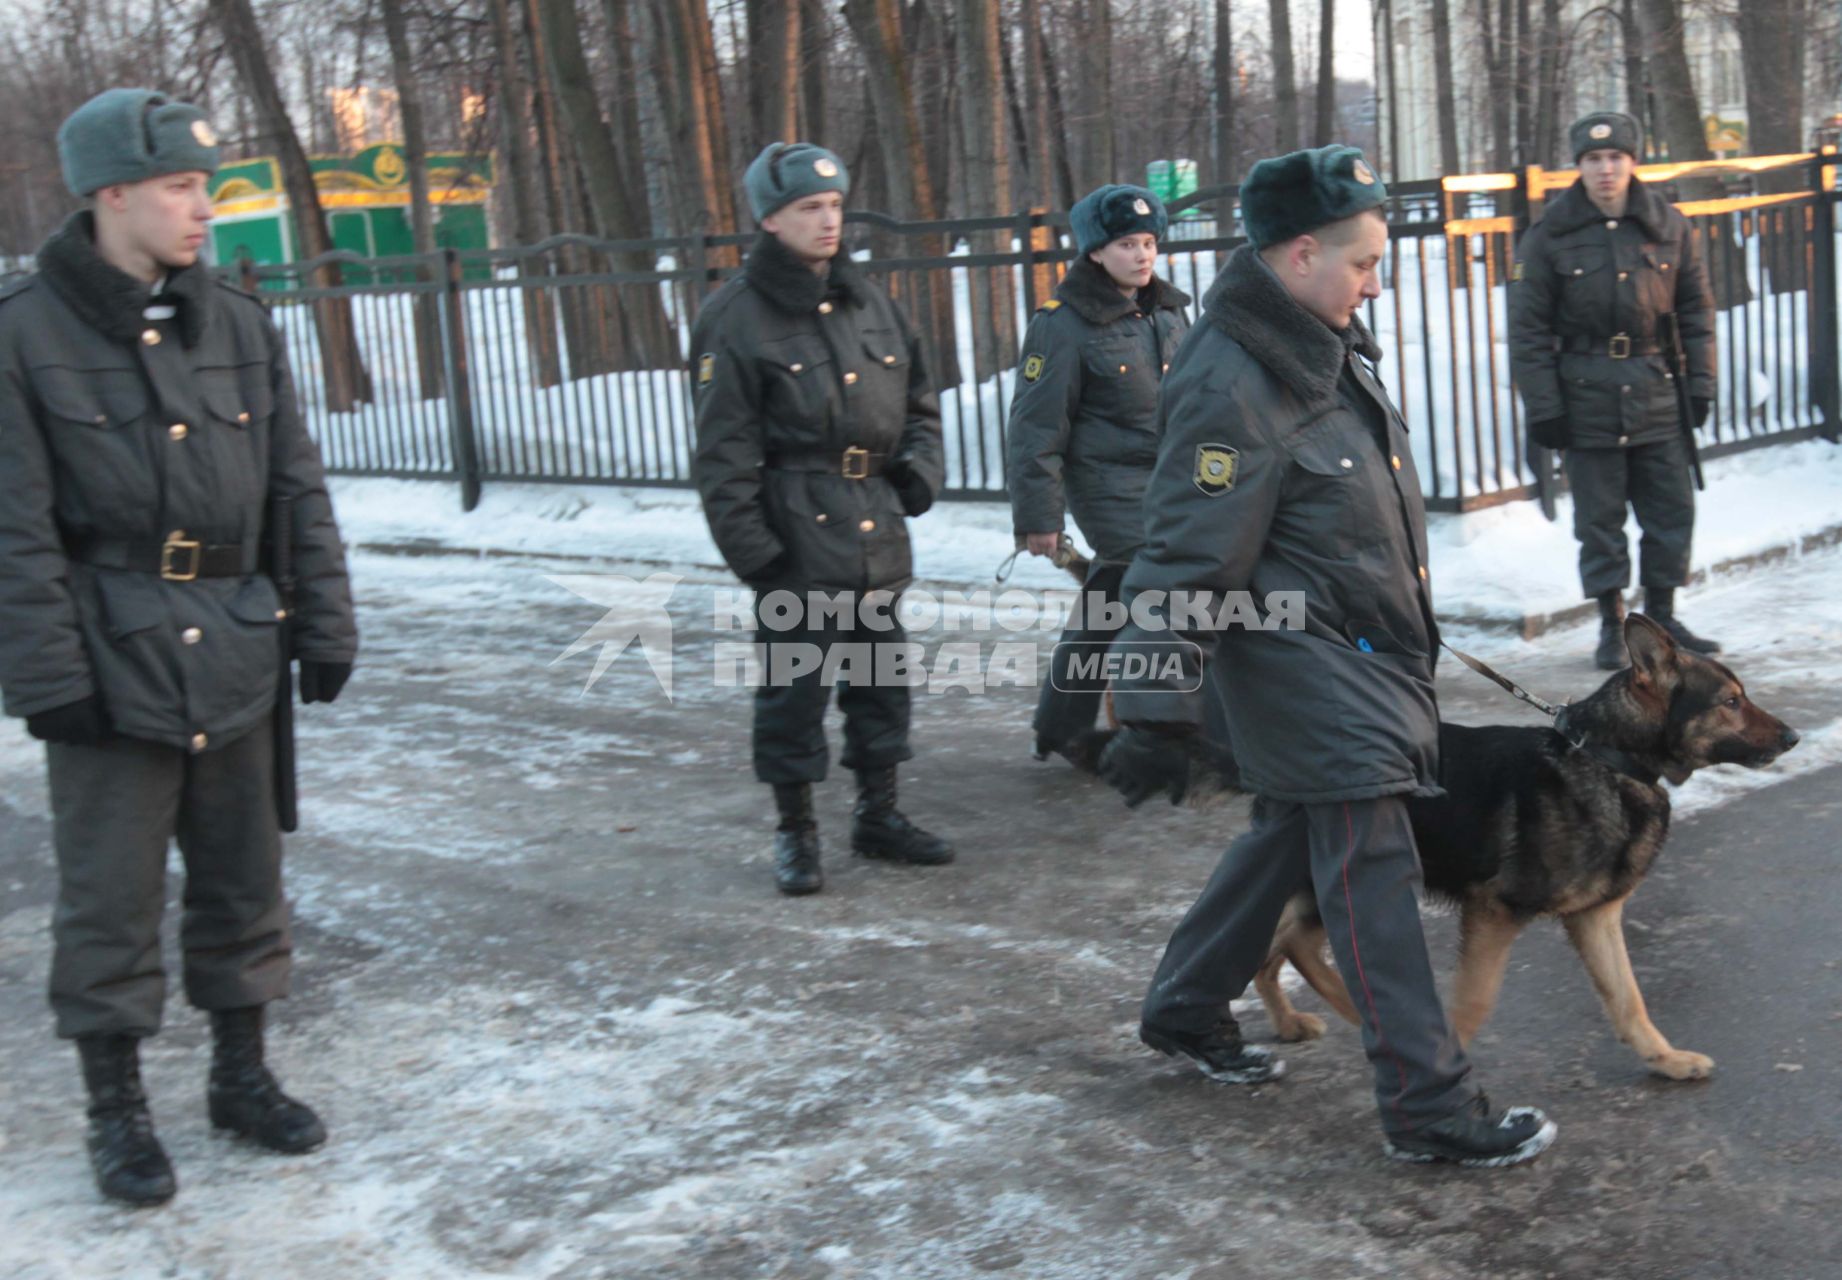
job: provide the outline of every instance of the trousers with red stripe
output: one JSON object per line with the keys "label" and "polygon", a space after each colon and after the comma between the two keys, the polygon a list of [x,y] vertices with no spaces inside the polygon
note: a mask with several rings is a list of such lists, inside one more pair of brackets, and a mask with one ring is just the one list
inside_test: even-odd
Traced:
{"label": "trousers with red stripe", "polygon": [[1255,800],[1252,828],[1231,844],[1203,892],[1174,932],[1145,999],[1142,1019],[1152,1026],[1182,1032],[1206,1032],[1245,989],[1266,958],[1281,911],[1296,893],[1314,890],[1338,969],[1359,1012],[1384,1130],[1399,1135],[1438,1120],[1467,1103],[1476,1091],[1468,1082],[1470,1067],[1439,999],[1419,914],[1420,862],[1403,798],[1306,804],[1261,799]]}

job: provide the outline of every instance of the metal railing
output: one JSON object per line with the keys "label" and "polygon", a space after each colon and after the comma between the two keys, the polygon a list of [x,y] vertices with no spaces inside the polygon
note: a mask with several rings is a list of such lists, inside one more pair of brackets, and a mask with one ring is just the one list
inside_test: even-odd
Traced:
{"label": "metal railing", "polygon": [[[703,296],[738,268],[752,236],[684,237],[614,243],[568,234],[524,248],[365,259],[344,252],[277,267],[238,262],[228,273],[266,298],[287,342],[304,413],[333,473],[459,480],[468,509],[485,483],[509,480],[687,486],[693,450],[688,335]],[[1429,507],[1453,512],[1536,495],[1507,357],[1506,292],[1515,240],[1544,199],[1573,176],[1534,170],[1402,184],[1391,190],[1383,296],[1370,305],[1368,320],[1384,346],[1383,374],[1411,427]],[[1646,180],[1715,186],[1714,195],[1679,201],[1702,245],[1719,301],[1721,395],[1704,436],[1706,456],[1838,430],[1837,191],[1834,154],[1640,169]],[[1004,492],[1005,427],[1022,330],[1077,252],[1066,243],[1067,214],[1032,210],[1012,216],[906,224],[870,211],[847,214],[849,246],[910,315],[940,397],[948,458],[948,497],[996,497]],[[1192,296],[1192,318],[1227,254],[1242,242],[1231,186],[1200,191],[1173,204],[1159,272]],[[350,274],[330,283],[325,267]]]}

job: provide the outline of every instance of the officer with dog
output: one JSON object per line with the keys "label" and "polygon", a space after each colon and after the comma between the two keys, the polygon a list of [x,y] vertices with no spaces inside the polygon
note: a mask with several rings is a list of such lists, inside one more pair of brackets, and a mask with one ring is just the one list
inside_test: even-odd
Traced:
{"label": "officer with dog", "polygon": [[[788,896],[818,892],[824,883],[811,787],[827,775],[828,753],[823,720],[830,692],[821,667],[775,683],[776,647],[899,644],[905,637],[895,607],[913,572],[906,518],[927,512],[944,482],[945,466],[938,408],[917,339],[890,298],[841,251],[843,203],[851,182],[840,158],[818,145],[771,143],[744,175],[747,197],[762,231],[739,273],[706,299],[691,337],[697,443],[692,471],[714,539],[728,566],[764,600],[775,592],[849,594],[848,616],[805,617],[787,630],[757,619],[768,678],[755,692],[753,748],[755,776],[772,786],[779,818],[774,851],[777,889]],[[896,765],[909,758],[910,692],[905,684],[840,678],[838,700],[846,721],[842,763],[858,777],[851,847],[860,856],[925,866],[951,862],[952,845],[912,823],[896,806]]]}
{"label": "officer with dog", "polygon": [[358,643],[345,562],[317,450],[300,420],[281,339],[258,301],[216,280],[198,259],[212,210],[205,184],[218,165],[217,139],[200,109],[144,89],[112,89],[83,104],[59,129],[58,151],[69,190],[88,201],[42,247],[36,272],[0,296],[0,682],[6,711],[46,744],[58,880],[49,995],[59,1036],[75,1040],[89,1099],[89,1154],[100,1191],[126,1204],[158,1204],[175,1194],[174,1170],[154,1131],[139,1071],[139,1041],[159,1031],[166,982],[159,951],[168,842],[176,837],[186,868],[181,944],[186,996],[209,1014],[214,1043],[206,1097],[211,1122],[279,1153],[307,1152],[327,1137],[314,1111],[284,1093],[264,1063],[263,1008],[288,992],[292,943],[282,881],[273,715],[280,695],[282,600],[264,565],[265,514],[276,497],[289,500],[298,590],[292,624],[304,702],[332,702],[351,671]]}
{"label": "officer with dog", "polygon": [[[1135,614],[1115,643],[1158,645],[1176,657],[1115,683],[1115,708],[1124,727],[1102,754],[1100,772],[1135,805],[1167,789],[1177,802],[1188,786],[1204,708],[1202,664],[1226,664],[1228,725],[1245,788],[1256,795],[1252,829],[1231,843],[1209,883],[1171,938],[1142,1007],[1141,1037],[1151,1048],[1188,1058],[1214,1080],[1248,1084],[1278,1078],[1284,1067],[1266,1048],[1245,1044],[1228,1008],[1264,963],[1284,906],[1297,893],[1314,891],[1338,966],[1358,1008],[1389,1153],[1400,1159],[1498,1166],[1532,1158],[1551,1141],[1555,1127],[1531,1108],[1493,1112],[1470,1080],[1470,1066],[1438,998],[1415,895],[1422,876],[1405,798],[1440,794],[1434,660],[1438,640],[1430,596],[1424,506],[1405,426],[1375,369],[1381,352],[1356,313],[1380,292],[1378,268],[1387,246],[1386,189],[1354,147],[1333,145],[1260,161],[1239,190],[1248,243],[1231,254],[1164,383],[1162,440],[1147,499],[1146,543],[1126,575],[1124,593]],[[1272,626],[1215,629],[1234,592],[1269,610],[1277,592],[1303,602],[1302,621],[1267,615]]]}
{"label": "officer with dog", "polygon": [[[1595,112],[1573,123],[1568,136],[1581,177],[1551,203],[1518,244],[1509,297],[1511,371],[1525,406],[1531,441],[1564,452],[1564,466],[1574,498],[1574,524],[1583,594],[1599,604],[1602,626],[1594,660],[1600,669],[1617,670],[1626,664],[1622,627],[1631,566],[1625,528],[1629,509],[1640,525],[1639,570],[1646,612],[1692,653],[1719,653],[1719,644],[1694,634],[1674,613],[1674,594],[1688,580],[1695,502],[1691,470],[1694,431],[1706,421],[1716,393],[1716,347],[1712,295],[1700,248],[1687,219],[1659,192],[1634,175],[1642,143],[1639,123],[1624,112]],[[1679,341],[1688,396],[1679,398],[1669,346]]]}
{"label": "officer with dog", "polygon": [[1095,551],[1075,612],[1054,653],[1051,676],[1041,690],[1033,724],[1038,760],[1054,751],[1090,772],[1106,736],[1094,728],[1105,682],[1074,674],[1075,657],[1105,649],[1113,633],[1089,616],[1089,604],[1116,605],[1125,570],[1144,538],[1144,497],[1157,451],[1157,397],[1160,383],[1188,327],[1188,296],[1155,274],[1157,251],[1169,224],[1162,200],[1142,186],[1104,185],[1082,198],[1069,213],[1079,256],[1027,329],[1008,429],[1008,485],[1016,533],[1031,555],[1053,555],[1063,536],[1065,514],[1072,514]]}

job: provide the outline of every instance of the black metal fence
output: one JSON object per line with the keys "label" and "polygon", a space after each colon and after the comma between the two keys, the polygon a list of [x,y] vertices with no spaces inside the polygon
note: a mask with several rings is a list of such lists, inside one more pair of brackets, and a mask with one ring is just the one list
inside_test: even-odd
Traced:
{"label": "black metal fence", "polygon": [[[470,508],[484,483],[503,480],[688,485],[693,442],[687,340],[700,298],[737,268],[749,237],[688,237],[621,243],[565,235],[532,247],[370,259],[338,253],[300,264],[230,267],[245,286],[264,290],[289,347],[304,412],[334,473],[456,479]],[[1573,176],[1533,170],[1398,185],[1391,193],[1384,290],[1368,317],[1386,352],[1382,371],[1411,425],[1429,507],[1452,511],[1534,496],[1518,401],[1508,374],[1505,292],[1516,236],[1545,197]],[[1816,155],[1639,170],[1649,181],[1716,184],[1713,197],[1679,201],[1702,243],[1719,299],[1721,393],[1703,451],[1711,456],[1839,428],[1836,156]],[[992,497],[1004,492],[1004,432],[1021,330],[1076,252],[1066,242],[1067,214],[1035,211],[1012,216],[910,224],[865,211],[847,215],[849,247],[910,313],[941,397],[950,496]],[[1229,251],[1241,243],[1233,186],[1202,191],[1174,204],[1159,271],[1193,297],[1192,316]],[[345,274],[337,284],[316,275],[332,262]]]}

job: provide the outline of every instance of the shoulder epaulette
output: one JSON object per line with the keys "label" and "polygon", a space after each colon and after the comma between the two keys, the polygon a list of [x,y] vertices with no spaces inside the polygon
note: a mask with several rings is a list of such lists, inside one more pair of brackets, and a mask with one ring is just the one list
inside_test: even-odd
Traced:
{"label": "shoulder epaulette", "polygon": [[1051,298],[1042,303],[1038,310],[1052,313],[1064,305],[1060,299]]}

